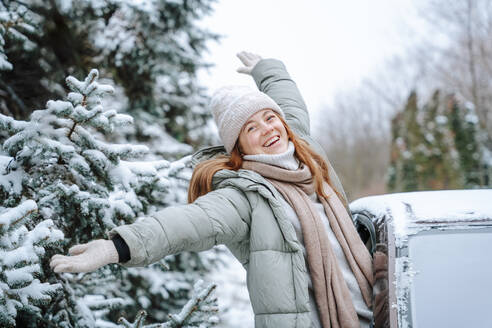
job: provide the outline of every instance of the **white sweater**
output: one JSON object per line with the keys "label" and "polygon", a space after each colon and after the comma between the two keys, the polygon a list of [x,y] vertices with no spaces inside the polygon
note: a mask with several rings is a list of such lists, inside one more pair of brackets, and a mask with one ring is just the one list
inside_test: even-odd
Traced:
{"label": "white sweater", "polygon": [[[373,315],[372,311],[368,308],[363,299],[360,289],[353,273],[348,263],[341,247],[329,224],[328,218],[326,216],[323,205],[318,199],[316,192],[309,196],[319,214],[325,228],[330,243],[337,258],[340,269],[350,292],[353,302],[356,311],[362,328],[368,328]],[[308,272],[309,295],[309,299],[313,315],[312,319],[314,327],[318,328],[322,328],[312,288],[312,282],[309,273],[301,226],[300,222],[293,208],[282,197],[281,201],[286,212],[287,216],[293,225],[297,236],[302,246]],[[291,170],[296,170],[299,166],[299,161],[294,155],[294,144],[291,141],[286,152],[280,154],[270,155],[265,154],[253,155],[245,155],[243,158],[247,160],[261,162],[272,165]]]}

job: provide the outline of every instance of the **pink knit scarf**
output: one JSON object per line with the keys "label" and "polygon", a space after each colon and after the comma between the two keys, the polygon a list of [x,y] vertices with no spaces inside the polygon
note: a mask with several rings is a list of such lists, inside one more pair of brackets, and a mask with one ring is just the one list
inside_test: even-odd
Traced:
{"label": "pink knit scarf", "polygon": [[[293,208],[300,221],[303,235],[316,303],[319,311],[321,322],[324,328],[335,327],[361,327],[347,286],[329,241],[327,233],[319,215],[308,195],[315,193],[314,182],[310,170],[305,164],[295,171],[283,169],[275,166],[253,161],[244,161],[242,168],[257,172],[270,182]],[[371,256],[361,240],[350,217],[341,201],[328,183],[324,183],[324,190],[328,198],[320,198],[331,228],[342,248],[348,263],[358,283],[365,303],[370,307],[372,302],[372,287],[373,277]]]}

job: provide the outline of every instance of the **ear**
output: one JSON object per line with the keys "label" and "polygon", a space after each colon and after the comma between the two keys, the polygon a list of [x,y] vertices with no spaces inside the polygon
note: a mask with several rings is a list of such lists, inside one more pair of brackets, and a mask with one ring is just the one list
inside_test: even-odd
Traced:
{"label": "ear", "polygon": [[243,153],[240,145],[239,138],[238,139],[236,143],[235,148],[237,148],[238,151],[241,157],[245,154]]}

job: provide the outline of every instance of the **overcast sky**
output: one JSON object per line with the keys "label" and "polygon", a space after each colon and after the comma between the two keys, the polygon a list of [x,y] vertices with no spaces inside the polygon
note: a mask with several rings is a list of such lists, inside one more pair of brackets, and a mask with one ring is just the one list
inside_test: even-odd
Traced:
{"label": "overcast sky", "polygon": [[235,54],[242,50],[258,53],[265,58],[276,58],[282,60],[297,83],[311,112],[316,112],[325,104],[330,104],[336,93],[356,86],[362,79],[381,67],[385,58],[403,51],[408,41],[416,15],[412,0],[375,0],[346,0],[342,1],[314,0],[295,1],[291,0],[221,0],[214,4],[215,13],[203,20],[200,24],[224,36],[220,43],[210,43],[210,53],[204,57],[216,66],[208,73],[202,72],[199,77],[211,92],[218,87],[228,84],[254,85],[250,77],[235,72],[240,63]]}

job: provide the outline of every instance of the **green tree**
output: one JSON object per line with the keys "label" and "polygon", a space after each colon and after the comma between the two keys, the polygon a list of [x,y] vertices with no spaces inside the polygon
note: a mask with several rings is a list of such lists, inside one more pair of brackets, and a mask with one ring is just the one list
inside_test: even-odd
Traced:
{"label": "green tree", "polygon": [[[22,121],[0,114],[0,128],[10,135],[3,144],[4,155],[0,156],[0,231],[16,242],[0,246],[19,251],[24,239],[3,228],[11,226],[30,209],[37,208],[37,212],[29,219],[28,228],[34,229],[35,237],[28,237],[34,252],[30,262],[23,263],[21,258],[13,262],[2,257],[0,272],[0,285],[5,295],[11,295],[10,290],[18,288],[8,272],[27,265],[42,283],[59,281],[55,288],[60,290],[53,299],[41,294],[31,302],[43,309],[34,311],[28,300],[22,300],[23,306],[19,305],[14,293],[8,300],[19,309],[18,314],[10,308],[4,323],[11,324],[14,317],[16,325],[26,327],[42,327],[53,321],[60,327],[95,327],[100,325],[111,326],[122,315],[133,318],[142,308],[148,311],[150,320],[163,322],[168,314],[179,310],[187,301],[194,282],[205,272],[213,260],[190,253],[170,257],[165,260],[167,270],[158,264],[142,268],[124,269],[116,265],[105,267],[93,273],[76,275],[69,274],[55,275],[46,264],[54,253],[67,253],[68,246],[99,238],[105,238],[108,230],[118,225],[132,222],[164,206],[170,206],[169,199],[175,200],[185,175],[189,174],[185,159],[174,162],[164,160],[139,162],[140,158],[149,150],[145,145],[114,144],[103,141],[102,132],[109,133],[133,122],[131,117],[102,107],[102,96],[113,91],[111,86],[98,83],[98,70],[92,70],[84,82],[68,76],[67,83],[71,91],[66,100],[48,101],[45,109],[33,111],[29,121]],[[45,249],[38,241],[41,230],[53,241],[59,241],[54,247]],[[20,287],[24,287],[33,279],[21,276]],[[46,233],[52,227],[57,227],[61,232]],[[47,293],[53,294],[55,287],[46,287]]]}
{"label": "green tree", "polygon": [[[17,119],[28,119],[32,108],[40,108],[50,99],[63,97],[66,91],[64,79],[68,74],[81,76],[87,74],[91,67],[99,67],[102,76],[120,86],[111,102],[113,107],[134,117],[134,125],[117,131],[121,138],[149,145],[150,154],[170,156],[187,153],[193,149],[186,144],[195,146],[210,142],[210,137],[207,128],[211,115],[204,109],[207,101],[204,88],[196,81],[197,70],[211,66],[201,59],[207,41],[219,39],[217,35],[198,26],[198,20],[212,11],[211,0],[146,0],[136,2],[132,0],[74,1],[4,0],[0,6],[0,67],[5,67],[0,73],[0,91],[4,92],[2,112]],[[106,137],[117,138],[116,132]]]}
{"label": "green tree", "polygon": [[388,174],[388,186],[391,191],[405,191],[447,189],[472,188],[487,186],[490,169],[486,159],[488,151],[480,136],[481,130],[472,107],[463,105],[454,95],[443,96],[439,91],[435,91],[430,100],[424,106],[419,107],[415,91],[409,96],[405,109],[396,115],[392,121],[392,144],[390,168]]}

